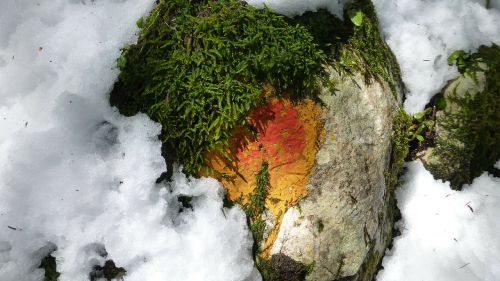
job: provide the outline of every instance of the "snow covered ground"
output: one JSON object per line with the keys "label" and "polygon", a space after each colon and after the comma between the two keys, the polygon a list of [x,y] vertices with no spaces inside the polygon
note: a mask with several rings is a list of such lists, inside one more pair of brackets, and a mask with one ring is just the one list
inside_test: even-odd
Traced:
{"label": "snow covered ground", "polygon": [[[121,46],[134,40],[135,21],[152,7],[154,0],[49,0],[43,1],[21,0],[1,0],[0,6],[0,281],[38,281],[43,279],[43,270],[37,268],[43,256],[58,247],[54,253],[62,281],[88,280],[88,275],[94,265],[103,265],[108,258],[127,270],[126,280],[229,280],[261,279],[254,269],[251,253],[252,242],[243,212],[238,208],[226,209],[222,207],[222,188],[215,180],[205,179],[190,181],[178,173],[172,186],[156,186],[155,180],[165,168],[157,136],[161,127],[142,115],[126,119],[109,106],[108,94],[118,74],[115,64]],[[194,196],[193,207],[179,214],[178,195]],[[99,255],[104,250],[109,254],[106,258]]]}
{"label": "snow covered ground", "polygon": [[[135,21],[152,7],[154,0],[1,0],[0,8],[0,281],[42,280],[43,271],[37,268],[42,257],[54,250],[62,280],[86,280],[91,267],[110,258],[129,271],[125,280],[258,280],[250,253],[252,243],[243,212],[239,208],[226,209],[222,208],[222,189],[216,181],[208,179],[190,180],[177,173],[171,186],[157,186],[155,180],[165,168],[157,138],[160,127],[143,115],[126,119],[109,106],[107,94],[118,74],[115,64],[121,46],[134,41]],[[484,174],[461,192],[451,191],[446,183],[435,181],[419,162],[409,163],[406,184],[397,192],[403,219],[399,224],[403,234],[396,239],[393,249],[385,259],[377,280],[500,280],[500,180]],[[482,44],[500,43],[500,0],[491,0],[492,9],[484,9],[485,1],[449,0],[375,0],[383,33],[399,60],[410,95],[405,107],[410,112],[420,111],[433,93],[457,73],[445,63],[448,53],[457,48],[473,50]],[[344,1],[248,0],[255,5],[267,4],[288,16],[323,7],[339,15]],[[185,209],[179,215],[178,195],[194,196],[193,210]],[[104,248],[109,255],[105,258],[99,255]]]}
{"label": "snow covered ground", "polygon": [[500,280],[500,179],[484,174],[476,179],[470,186],[464,187],[462,191],[452,191],[448,183],[434,180],[432,176],[423,166],[420,162],[415,161],[408,164],[408,171],[404,179],[406,183],[397,191],[398,205],[402,213],[403,220],[397,224],[403,235],[395,238],[394,247],[384,259],[383,264],[384,270],[380,271],[377,277],[377,281],[414,281],[429,280],[452,281],[491,281]]}

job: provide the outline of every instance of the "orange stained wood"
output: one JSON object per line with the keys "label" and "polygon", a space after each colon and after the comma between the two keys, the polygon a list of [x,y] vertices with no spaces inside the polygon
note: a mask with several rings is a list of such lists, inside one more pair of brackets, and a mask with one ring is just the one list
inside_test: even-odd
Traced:
{"label": "orange stained wood", "polygon": [[320,106],[308,99],[294,104],[288,100],[273,99],[267,104],[252,111],[250,115],[250,123],[255,132],[251,134],[241,129],[235,133],[228,149],[229,154],[234,160],[229,161],[214,153],[208,153],[205,158],[207,163],[213,170],[212,176],[220,180],[228,192],[229,199],[233,201],[240,199],[247,204],[249,194],[251,194],[256,186],[256,176],[262,166],[263,161],[267,161],[269,166],[270,185],[267,191],[266,208],[272,212],[275,224],[264,245],[262,256],[266,258],[278,232],[282,218],[287,209],[295,204],[303,197],[307,195],[306,186],[309,174],[314,164],[319,140],[323,134],[320,118],[321,110]]}

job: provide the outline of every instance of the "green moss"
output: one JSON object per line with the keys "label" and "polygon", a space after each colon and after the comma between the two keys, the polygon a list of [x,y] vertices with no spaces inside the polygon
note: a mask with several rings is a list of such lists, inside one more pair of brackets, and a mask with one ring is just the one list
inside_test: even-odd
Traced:
{"label": "green moss", "polygon": [[[452,187],[458,189],[464,184],[470,184],[475,177],[480,175],[484,170],[496,175],[500,174],[494,165],[500,158],[500,115],[498,110],[500,106],[500,48],[497,44],[490,47],[482,46],[477,53],[466,55],[467,60],[459,65],[462,75],[470,75],[477,83],[476,74],[469,73],[480,71],[477,67],[479,62],[486,63],[488,69],[484,72],[486,79],[486,84],[484,90],[474,95],[467,92],[462,95],[457,94],[456,87],[452,94],[445,97],[448,105],[444,112],[443,117],[438,119],[438,125],[442,131],[438,139],[432,155],[442,160],[437,163],[430,163],[429,168],[435,177],[450,181]],[[467,65],[476,67],[471,70]]]}
{"label": "green moss", "polygon": [[256,176],[256,186],[253,192],[249,196],[249,202],[243,205],[243,209],[247,215],[250,221],[250,229],[253,235],[255,246],[255,255],[259,255],[259,247],[263,240],[264,232],[266,224],[262,217],[265,210],[265,201],[267,196],[267,192],[269,185],[269,177],[268,164],[265,160]]}
{"label": "green moss", "polygon": [[305,277],[309,275],[314,271],[315,265],[316,265],[314,261],[313,262],[305,266]]}
{"label": "green moss", "polygon": [[259,10],[236,0],[161,0],[146,20],[140,20],[137,25],[142,26],[137,44],[126,47],[117,62],[122,71],[111,95],[111,103],[119,108],[123,114],[128,115],[144,112],[163,125],[163,139],[176,154],[176,160],[184,166],[184,171],[196,175],[203,164],[203,152],[217,151],[225,155],[225,148],[234,128],[246,124],[249,110],[265,101],[262,92],[264,83],[270,83],[276,90],[273,95],[289,94],[291,98],[301,98],[313,94],[319,85],[319,78],[323,70],[322,64],[326,57],[313,41],[312,37],[303,26],[291,26],[280,16],[267,9]]}
{"label": "green moss", "polygon": [[104,265],[105,266],[101,266],[97,265],[93,267],[93,269],[89,275],[89,277],[90,281],[95,281],[102,280],[104,279],[108,281],[115,280],[123,280],[124,276],[126,275],[126,271],[124,268],[120,267],[116,267],[116,266],[113,260],[107,260]]}
{"label": "green moss", "polygon": [[57,270],[56,259],[50,254],[49,254],[43,258],[39,267],[39,268],[44,269],[44,277],[43,281],[57,281],[60,274]]}
{"label": "green moss", "polygon": [[462,50],[457,50],[452,52],[448,58],[448,64],[451,66],[456,65],[458,70],[460,74],[465,75],[471,77],[478,84],[477,73],[483,71],[481,65],[482,59],[480,53],[474,53],[466,52]]}
{"label": "green moss", "polygon": [[378,27],[379,23],[376,15],[374,7],[370,0],[360,0],[356,1],[348,1],[345,6],[344,11],[343,21],[332,15],[326,10],[321,9],[316,12],[307,12],[300,16],[294,18],[293,22],[303,25],[310,31],[321,48],[327,53],[329,61],[342,75],[348,75],[358,71],[364,73],[368,82],[371,79],[382,79],[388,83],[392,91],[395,98],[399,100],[399,95],[402,91],[402,83],[399,66],[394,55],[381,36]]}
{"label": "green moss", "polygon": [[399,174],[404,163],[408,155],[410,150],[408,133],[413,123],[413,118],[405,112],[403,108],[400,107],[394,116],[393,124],[392,137],[391,135],[392,148],[390,164],[389,170],[386,174],[386,185],[389,192],[393,192],[398,183]]}
{"label": "green moss", "polygon": [[434,144],[434,137],[435,123],[433,119],[434,116],[432,108],[428,108],[422,112],[418,112],[412,116],[407,114],[401,106],[397,111],[393,118],[393,129],[391,138],[392,148],[390,166],[386,175],[386,183],[389,191],[393,191],[398,184],[399,174],[403,165],[407,159],[413,159],[421,151]]}
{"label": "green moss", "polygon": [[[369,0],[360,0],[358,1],[351,1],[346,4],[345,10],[344,21],[351,23],[349,14],[356,14],[360,12],[364,15],[363,20],[359,26],[354,25],[354,33],[345,46],[340,59],[340,63],[349,69],[356,68],[360,70],[366,70],[370,78],[378,79],[380,77],[388,83],[396,98],[398,94],[398,88],[401,84],[401,79],[399,66],[394,55],[381,36],[379,30],[379,25],[374,6]],[[361,58],[364,63],[352,65],[353,57]]]}
{"label": "green moss", "polygon": [[255,265],[258,269],[261,275],[263,281],[281,281],[277,273],[271,268],[270,261],[269,259],[261,259],[263,258],[257,256],[255,259]]}
{"label": "green moss", "polygon": [[340,19],[325,9],[317,9],[319,10],[314,12],[308,11],[303,14],[292,19],[286,19],[292,24],[298,24],[304,26],[311,34],[314,38],[315,43],[323,50],[328,57],[329,62],[338,59],[338,52],[341,47],[352,35],[354,31],[352,25],[346,24]]}
{"label": "green moss", "polygon": [[246,204],[242,204],[242,197],[238,200],[247,216],[249,226],[254,240],[253,253],[256,267],[261,273],[263,280],[274,280],[270,270],[268,260],[263,259],[260,257],[261,249],[261,245],[264,239],[264,234],[266,223],[262,216],[265,210],[265,201],[267,196],[267,192],[270,183],[269,178],[268,163],[264,160],[261,167],[256,176],[256,186],[253,192],[249,195],[249,199]]}

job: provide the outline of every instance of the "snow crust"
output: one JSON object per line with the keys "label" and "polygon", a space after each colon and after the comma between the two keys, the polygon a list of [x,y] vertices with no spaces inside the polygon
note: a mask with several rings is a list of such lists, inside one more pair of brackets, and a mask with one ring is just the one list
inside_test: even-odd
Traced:
{"label": "snow crust", "polygon": [[447,59],[450,53],[458,49],[475,51],[480,45],[500,44],[500,0],[491,0],[491,9],[485,9],[486,0],[373,0],[379,18],[382,34],[396,56],[401,68],[403,80],[408,89],[408,94],[404,105],[407,112],[412,113],[422,111],[433,95],[439,92],[449,79],[455,78],[458,74],[455,67],[448,66]]}
{"label": "snow crust", "polygon": [[397,224],[403,235],[394,239],[394,249],[387,254],[383,261],[384,270],[380,271],[377,277],[378,281],[398,281],[402,280],[411,281],[429,280],[452,281],[471,281],[478,280],[489,281],[500,280],[500,226],[498,218],[500,217],[500,179],[484,174],[474,180],[470,186],[465,186],[462,191],[455,191],[451,190],[448,182],[436,181],[433,177],[424,167],[420,161],[414,161],[407,165],[408,171],[404,179],[406,183],[397,190],[398,205],[402,213],[403,220]]}
{"label": "snow crust", "polygon": [[[123,45],[135,39],[135,20],[146,14],[153,4],[154,0],[52,0],[42,1],[20,0],[1,0],[0,6],[0,281],[43,281],[43,270],[37,268],[42,258],[54,249],[61,281],[87,280],[93,265],[103,265],[108,258],[127,270],[126,280],[259,280],[260,276],[254,268],[251,253],[252,240],[247,227],[245,215],[240,208],[222,208],[223,189],[214,179],[191,180],[176,172],[173,183],[159,186],[154,182],[166,167],[160,152],[161,144],[157,137],[161,127],[142,114],[127,119],[109,106],[108,94],[118,74],[114,64]],[[192,208],[183,208],[177,199],[178,195],[193,196]]]}

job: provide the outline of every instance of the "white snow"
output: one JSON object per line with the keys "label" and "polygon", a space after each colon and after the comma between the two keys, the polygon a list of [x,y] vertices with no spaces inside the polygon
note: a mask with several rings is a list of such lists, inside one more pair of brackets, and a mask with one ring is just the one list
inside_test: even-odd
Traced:
{"label": "white snow", "polygon": [[[43,270],[37,268],[42,257],[57,247],[54,253],[62,281],[88,280],[88,275],[94,265],[103,265],[108,258],[127,270],[126,280],[259,280],[260,276],[254,268],[251,253],[252,242],[243,212],[238,207],[227,209],[222,207],[222,188],[214,179],[189,180],[176,171],[174,182],[167,186],[155,185],[155,179],[166,169],[157,136],[161,127],[142,114],[127,119],[109,106],[108,94],[118,74],[114,64],[121,47],[135,39],[135,20],[146,14],[153,4],[154,0],[49,0],[43,1],[21,0],[1,0],[0,6],[0,281],[31,281],[43,279]],[[179,213],[178,195],[194,196],[192,208]],[[98,255],[104,248],[109,255],[105,258]]]}
{"label": "white snow", "polygon": [[343,9],[346,0],[244,0],[249,4],[259,8],[266,6],[279,13],[290,17],[302,14],[307,11],[316,11],[321,8],[326,9],[331,13],[337,16],[342,19]]}
{"label": "white snow", "polygon": [[448,182],[436,181],[418,160],[408,164],[408,171],[404,179],[406,183],[397,190],[398,205],[401,210],[403,219],[398,224],[402,235],[394,239],[394,247],[383,260],[384,270],[380,271],[377,277],[378,281],[414,281],[429,280],[452,281],[473,281],[477,280],[488,281],[500,280],[500,179],[485,174],[475,179],[471,186],[465,186],[462,191],[454,191],[450,189]]}
{"label": "white snow", "polygon": [[491,9],[485,9],[485,0],[478,1],[460,0],[373,0],[380,22],[383,35],[396,56],[401,68],[403,79],[409,91],[405,105],[405,109],[410,113],[422,111],[432,96],[439,92],[447,81],[457,76],[456,68],[448,66],[447,59],[450,53],[457,49],[474,50],[483,44],[489,45],[493,42],[500,45],[500,0],[491,0]]}

